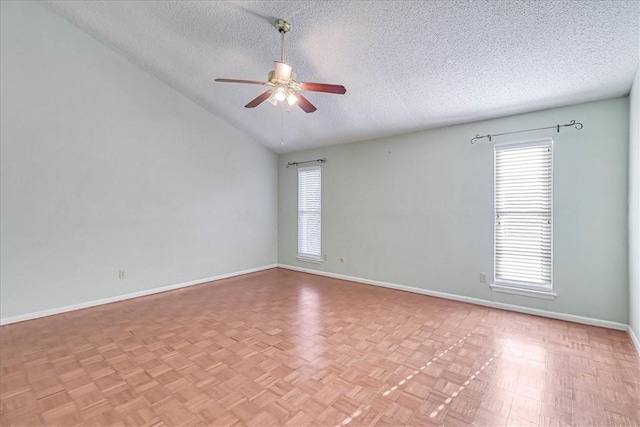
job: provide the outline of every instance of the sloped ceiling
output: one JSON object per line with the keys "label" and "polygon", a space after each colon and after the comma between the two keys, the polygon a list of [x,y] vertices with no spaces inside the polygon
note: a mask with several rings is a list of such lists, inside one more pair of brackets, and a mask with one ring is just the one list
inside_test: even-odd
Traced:
{"label": "sloped ceiling", "polygon": [[[628,94],[638,63],[640,1],[463,1],[281,1],[214,2],[186,1],[57,1],[45,3],[54,11],[128,59],[274,151],[285,152],[373,138]],[[286,59],[298,74],[299,80],[343,84],[347,89],[345,96],[306,92],[306,96],[319,110],[308,115],[298,108],[275,107],[267,102],[251,110],[242,107],[266,89],[260,86],[213,82],[218,77],[264,80],[279,56],[279,35],[273,24],[280,17],[292,23],[292,30],[286,37]]]}

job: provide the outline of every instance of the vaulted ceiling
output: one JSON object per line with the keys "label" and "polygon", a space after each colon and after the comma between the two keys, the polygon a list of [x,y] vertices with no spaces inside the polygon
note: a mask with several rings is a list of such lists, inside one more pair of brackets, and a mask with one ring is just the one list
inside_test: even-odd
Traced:
{"label": "vaulted ceiling", "polygon": [[[485,1],[391,1],[262,1],[231,2],[170,1],[57,1],[45,3],[54,11],[139,66],[274,151],[285,152],[373,138],[628,94],[638,64],[640,37],[640,2],[513,0]],[[266,89],[260,86],[213,82],[216,77],[264,80],[280,54],[279,35],[273,24],[278,17],[288,20],[293,26],[286,38],[286,59],[302,81],[343,84],[347,89],[345,96],[310,92],[304,94],[319,110],[308,115],[295,106],[290,109],[265,103],[252,110],[243,106]]]}

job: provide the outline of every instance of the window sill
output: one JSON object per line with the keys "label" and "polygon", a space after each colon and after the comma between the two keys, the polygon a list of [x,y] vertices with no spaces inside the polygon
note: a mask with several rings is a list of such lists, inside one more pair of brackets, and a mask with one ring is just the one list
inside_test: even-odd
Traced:
{"label": "window sill", "polygon": [[296,259],[300,261],[305,262],[316,264],[322,264],[323,262],[324,261],[320,258],[314,258],[302,256],[298,255],[300,256],[296,256]]}
{"label": "window sill", "polygon": [[550,300],[554,300],[557,294],[548,290],[537,290],[525,288],[516,287],[502,284],[490,284],[491,290],[495,292],[505,293],[523,296],[533,297],[537,298]]}

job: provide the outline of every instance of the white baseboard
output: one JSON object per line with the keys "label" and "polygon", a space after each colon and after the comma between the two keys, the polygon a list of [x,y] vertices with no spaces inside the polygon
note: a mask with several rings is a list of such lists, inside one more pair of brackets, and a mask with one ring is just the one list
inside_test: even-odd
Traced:
{"label": "white baseboard", "polygon": [[555,312],[512,305],[435,291],[350,276],[281,264],[273,264],[265,266],[220,275],[136,292],[72,305],[4,318],[0,318],[0,325],[5,325],[77,310],[159,293],[256,272],[278,267],[291,270],[365,284],[399,290],[436,297],[484,306],[567,321],[619,330],[628,331],[633,343],[640,355],[640,341],[632,329],[627,325],[621,323]]}
{"label": "white baseboard", "polygon": [[[585,317],[580,316],[537,309],[490,301],[481,299],[463,296],[407,286],[367,279],[326,272],[283,264],[278,264],[278,267],[291,270],[323,276],[377,286],[431,296],[489,307],[561,320],[618,330],[631,331],[627,324]],[[636,348],[638,346],[636,339]]]}
{"label": "white baseboard", "polygon": [[111,303],[164,292],[228,278],[270,269],[279,266],[276,264],[270,265],[234,272],[206,278],[155,288],[145,290],[81,303],[20,315],[4,318],[0,318],[0,325],[5,325],[67,312]]}
{"label": "white baseboard", "polygon": [[639,340],[637,335],[636,335],[630,325],[628,328],[628,332],[635,347],[638,354],[639,356],[640,354],[640,340]]}

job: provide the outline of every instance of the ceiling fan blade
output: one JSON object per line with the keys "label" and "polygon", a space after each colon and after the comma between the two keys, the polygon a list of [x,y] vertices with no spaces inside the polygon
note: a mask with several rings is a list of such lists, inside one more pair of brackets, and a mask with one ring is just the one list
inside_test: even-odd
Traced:
{"label": "ceiling fan blade", "polygon": [[220,78],[214,80],[217,82],[240,83],[265,85],[265,82],[252,80],[248,80],[228,79]]}
{"label": "ceiling fan blade", "polygon": [[322,83],[300,82],[300,88],[301,90],[321,92],[331,93],[338,94],[342,94],[346,93],[346,88],[341,85],[328,84]]}
{"label": "ceiling fan blade", "polygon": [[272,90],[268,90],[263,93],[254,99],[252,101],[245,105],[246,108],[254,108],[263,102],[268,99],[271,94]]}
{"label": "ceiling fan blade", "polygon": [[274,61],[274,67],[275,77],[278,79],[283,80],[285,81],[290,79],[292,71],[292,67],[284,62]]}
{"label": "ceiling fan blade", "polygon": [[306,99],[303,95],[296,91],[295,95],[298,99],[297,104],[301,109],[307,113],[311,113],[317,110],[317,108]]}

